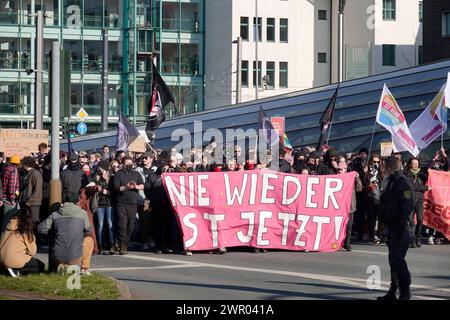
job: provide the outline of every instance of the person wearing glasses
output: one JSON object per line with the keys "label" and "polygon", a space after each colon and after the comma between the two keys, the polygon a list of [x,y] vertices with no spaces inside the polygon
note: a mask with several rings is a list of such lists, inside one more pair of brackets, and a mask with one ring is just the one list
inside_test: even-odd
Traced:
{"label": "person wearing glasses", "polygon": [[[117,216],[117,194],[114,188],[112,187],[110,190],[110,198],[112,210],[113,224],[114,245],[115,253],[118,254],[120,249],[117,238],[118,231],[117,222],[118,221]],[[109,181],[110,185],[114,187],[114,183],[115,175],[121,170],[121,166],[117,160],[113,160],[110,164],[110,177]]]}
{"label": "person wearing glasses", "polygon": [[[365,212],[367,216],[367,223],[368,227],[369,239],[371,241],[375,244],[381,244],[381,239],[375,235],[375,228],[378,214],[380,207],[380,203],[381,189],[383,178],[383,174],[381,168],[381,158],[375,154],[371,156],[369,161],[369,165],[365,173],[363,181],[364,188],[366,197],[365,198]],[[360,229],[360,234],[362,231]]]}

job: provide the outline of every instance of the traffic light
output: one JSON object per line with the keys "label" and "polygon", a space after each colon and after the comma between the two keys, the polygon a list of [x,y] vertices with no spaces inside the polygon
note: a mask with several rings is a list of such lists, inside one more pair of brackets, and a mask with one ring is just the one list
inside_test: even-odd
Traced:
{"label": "traffic light", "polygon": [[59,126],[59,137],[60,141],[61,139],[65,139],[67,136],[67,127],[66,123],[60,123]]}
{"label": "traffic light", "polygon": [[76,133],[76,126],[75,122],[69,122],[68,135],[69,138],[74,138]]}

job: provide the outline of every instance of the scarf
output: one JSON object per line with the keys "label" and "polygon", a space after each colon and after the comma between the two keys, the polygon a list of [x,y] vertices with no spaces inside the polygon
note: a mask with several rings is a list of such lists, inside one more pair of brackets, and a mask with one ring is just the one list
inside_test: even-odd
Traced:
{"label": "scarf", "polygon": [[420,170],[420,168],[419,168],[415,170],[411,168],[410,167],[410,172],[415,176],[417,176],[419,174]]}

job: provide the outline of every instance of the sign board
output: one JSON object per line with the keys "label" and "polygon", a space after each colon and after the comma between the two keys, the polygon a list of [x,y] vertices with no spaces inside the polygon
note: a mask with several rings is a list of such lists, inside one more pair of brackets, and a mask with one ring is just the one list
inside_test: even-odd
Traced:
{"label": "sign board", "polygon": [[85,121],[88,117],[89,116],[87,112],[86,112],[84,108],[82,108],[77,112],[76,116],[77,114],[77,116],[80,120],[81,121]]}
{"label": "sign board", "polygon": [[128,151],[142,153],[146,151],[146,143],[145,139],[141,134],[140,136],[136,138],[133,142],[130,143],[128,147]]}
{"label": "sign board", "polygon": [[80,135],[84,135],[87,131],[87,125],[83,122],[82,122],[77,125],[77,131]]}
{"label": "sign board", "polygon": [[284,137],[285,129],[285,118],[283,117],[271,117],[271,122],[275,130],[280,137]]}
{"label": "sign board", "polygon": [[393,145],[392,141],[388,141],[386,142],[381,142],[380,145],[381,156],[384,157],[386,157],[391,156],[391,155],[393,151]]}
{"label": "sign board", "polygon": [[145,130],[138,130],[138,131],[142,137],[144,137],[146,143],[150,143],[150,139],[149,141],[147,134]]}
{"label": "sign board", "polygon": [[4,152],[6,157],[10,157],[13,155],[17,155],[22,158],[26,156],[31,156],[32,153],[38,153],[38,145],[41,143],[48,143],[49,130],[20,129],[0,129],[0,151]]}

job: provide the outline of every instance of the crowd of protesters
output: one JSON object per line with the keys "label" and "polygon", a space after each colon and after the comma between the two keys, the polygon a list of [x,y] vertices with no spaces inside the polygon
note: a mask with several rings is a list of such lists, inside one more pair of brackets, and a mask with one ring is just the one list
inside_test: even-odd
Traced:
{"label": "crowd of protesters", "polygon": [[[70,265],[81,265],[81,274],[88,275],[92,254],[127,254],[130,244],[140,243],[142,250],[163,253],[177,252],[192,255],[190,251],[184,251],[179,227],[162,183],[161,174],[165,172],[215,172],[265,169],[270,167],[270,158],[265,163],[257,159],[253,150],[243,150],[238,146],[233,148],[234,155],[225,161],[214,162],[205,154],[214,155],[216,144],[211,143],[203,149],[194,147],[188,160],[174,149],[139,153],[118,151],[112,153],[107,145],[99,152],[60,153],[59,165],[62,188],[62,206],[50,207],[50,185],[52,164],[48,146],[44,144],[39,145],[39,152],[32,156],[21,158],[15,155],[6,158],[0,152],[0,223],[1,227],[0,250],[0,268],[14,276],[18,273],[39,272],[44,271],[44,264],[33,257],[40,246],[48,245],[55,271],[65,271]],[[351,239],[367,241],[377,244],[384,243],[386,238],[382,223],[379,218],[381,193],[388,182],[384,173],[383,158],[362,147],[358,153],[338,154],[334,148],[325,148],[321,153],[310,146],[287,151],[280,150],[279,172],[312,175],[341,174],[354,171],[356,177],[344,249],[351,252]],[[404,174],[409,177],[414,185],[416,204],[410,220],[414,235],[411,247],[421,247],[421,237],[427,236],[429,244],[441,244],[444,238],[440,233],[428,228],[422,228],[423,214],[423,194],[431,188],[426,185],[428,169],[449,171],[450,160],[442,147],[428,164],[422,164],[416,157],[404,161]],[[221,254],[228,252],[225,247],[216,251]]]}

